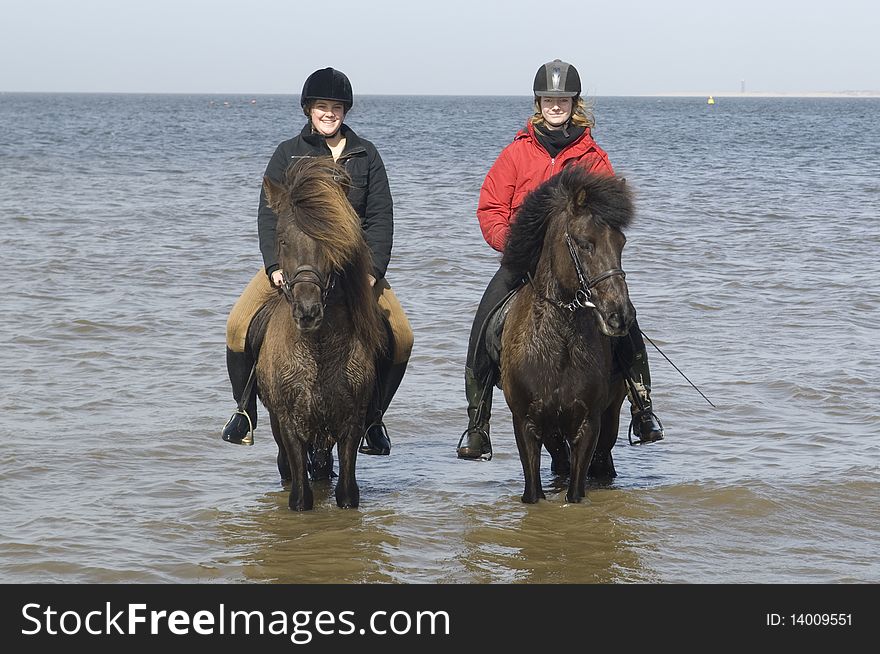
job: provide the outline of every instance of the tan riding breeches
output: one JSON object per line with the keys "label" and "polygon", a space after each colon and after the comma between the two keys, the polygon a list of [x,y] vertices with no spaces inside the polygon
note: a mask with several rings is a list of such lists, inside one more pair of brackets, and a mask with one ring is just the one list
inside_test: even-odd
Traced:
{"label": "tan riding breeches", "polygon": [[278,292],[272,285],[264,269],[260,269],[248,284],[230,312],[227,320],[226,337],[227,348],[235,352],[244,352],[247,334],[251,321],[261,307]]}
{"label": "tan riding breeches", "polygon": [[413,332],[407,317],[396,296],[385,278],[377,281],[373,287],[373,292],[376,297],[381,312],[391,329],[393,336],[393,364],[404,364],[408,362],[412,350],[414,338]]}
{"label": "tan riding breeches", "polygon": [[[261,307],[278,292],[271,284],[262,268],[250,281],[228,315],[226,334],[227,347],[235,352],[244,352],[248,328],[253,318]],[[394,354],[393,361],[396,365],[408,362],[412,349],[414,336],[409,322],[402,307],[385,279],[381,279],[372,287],[383,316],[390,326],[394,339]]]}

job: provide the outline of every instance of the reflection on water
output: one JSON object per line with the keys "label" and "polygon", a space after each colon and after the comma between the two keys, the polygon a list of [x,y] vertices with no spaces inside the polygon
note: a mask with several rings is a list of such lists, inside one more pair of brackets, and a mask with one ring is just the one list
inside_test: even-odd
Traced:
{"label": "reflection on water", "polygon": [[[245,580],[255,582],[306,583],[413,583],[442,580],[452,583],[602,583],[651,581],[653,575],[643,570],[640,551],[646,546],[638,532],[638,523],[648,518],[648,509],[625,492],[597,490],[581,505],[564,504],[564,492],[538,505],[521,505],[512,497],[488,507],[468,507],[460,513],[457,534],[438,535],[428,519],[412,514],[404,516],[390,510],[362,511],[338,510],[328,483],[316,489],[316,509],[311,513],[291,514],[286,507],[286,490],[265,494],[247,514],[230,515],[218,525],[225,550],[238,552]],[[439,552],[426,561],[426,549]]]}
{"label": "reflection on water", "polygon": [[478,514],[470,516],[476,525],[467,534],[467,549],[463,554],[463,562],[476,581],[487,583],[603,583],[647,581],[635,543],[639,540],[631,519],[644,513],[640,508],[629,503],[625,493],[600,490],[589,493],[589,498],[581,504],[564,504],[564,493],[537,505],[521,505],[517,511],[503,510],[494,521]]}
{"label": "reflection on water", "polygon": [[398,547],[398,539],[382,529],[375,517],[355,510],[339,510],[329,483],[315,484],[315,509],[309,514],[292,515],[287,506],[287,490],[264,495],[255,510],[246,516],[238,516],[235,522],[223,525],[231,548],[249,551],[242,570],[248,581],[290,583],[343,583],[390,582],[391,578],[380,570],[389,567],[389,551]]}

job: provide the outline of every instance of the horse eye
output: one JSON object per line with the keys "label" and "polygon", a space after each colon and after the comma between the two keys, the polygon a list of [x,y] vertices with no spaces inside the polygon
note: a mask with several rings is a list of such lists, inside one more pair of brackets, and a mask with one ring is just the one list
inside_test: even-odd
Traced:
{"label": "horse eye", "polygon": [[285,246],[287,245],[287,241],[285,239],[281,238],[280,240],[279,238],[279,243],[281,246]]}

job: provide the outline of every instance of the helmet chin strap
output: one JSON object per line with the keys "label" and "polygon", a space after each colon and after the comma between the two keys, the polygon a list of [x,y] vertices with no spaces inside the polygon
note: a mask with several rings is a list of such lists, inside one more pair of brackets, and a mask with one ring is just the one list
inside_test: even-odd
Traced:
{"label": "helmet chin strap", "polygon": [[316,128],[313,123],[309,122],[311,130],[311,133],[315,135],[319,135],[326,139],[331,139],[335,137],[341,132],[342,122],[340,122],[340,125],[334,133],[330,135],[326,135],[318,130]]}
{"label": "helmet chin strap", "polygon": [[[566,139],[569,138],[570,134],[568,130],[571,124],[571,115],[565,122],[564,124],[556,128],[550,127],[546,128],[553,131],[560,130]],[[545,125],[547,124],[545,119]]]}

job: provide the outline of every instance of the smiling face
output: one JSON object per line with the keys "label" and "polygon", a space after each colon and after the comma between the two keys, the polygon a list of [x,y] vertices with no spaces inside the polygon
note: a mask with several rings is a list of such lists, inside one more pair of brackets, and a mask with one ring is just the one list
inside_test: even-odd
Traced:
{"label": "smiling face", "polygon": [[558,129],[562,127],[571,116],[572,110],[572,98],[568,97],[540,97],[540,103],[541,113],[547,126],[551,129]]}
{"label": "smiling face", "polygon": [[334,136],[338,131],[345,117],[345,105],[339,101],[319,99],[312,103],[309,113],[310,120],[313,127],[317,132],[328,138]]}

